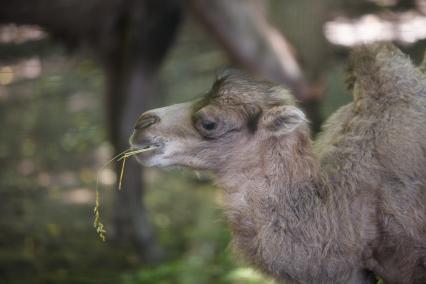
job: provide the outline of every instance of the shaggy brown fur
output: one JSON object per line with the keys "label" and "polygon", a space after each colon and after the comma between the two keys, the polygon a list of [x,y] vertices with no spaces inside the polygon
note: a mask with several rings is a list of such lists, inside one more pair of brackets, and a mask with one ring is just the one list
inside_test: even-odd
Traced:
{"label": "shaggy brown fur", "polygon": [[375,283],[374,274],[384,279],[385,283],[426,283],[426,77],[399,50],[389,45],[358,48],[353,54],[354,84],[354,102],[340,109],[331,117],[318,141],[312,146],[308,124],[304,115],[295,105],[288,91],[275,85],[235,73],[225,74],[218,78],[208,95],[200,101],[153,110],[143,115],[137,123],[131,141],[134,148],[154,144],[158,147],[137,157],[144,164],[150,166],[170,166],[177,165],[210,170],[217,175],[219,185],[225,189],[225,211],[232,230],[234,247],[248,260],[267,274],[287,283]]}

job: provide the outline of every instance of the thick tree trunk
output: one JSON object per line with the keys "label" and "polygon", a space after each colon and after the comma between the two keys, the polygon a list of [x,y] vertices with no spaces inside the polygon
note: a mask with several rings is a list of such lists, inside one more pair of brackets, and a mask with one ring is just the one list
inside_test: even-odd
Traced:
{"label": "thick tree trunk", "polygon": [[[141,113],[150,106],[149,99],[152,95],[153,73],[145,70],[142,64],[133,64],[129,66],[111,66],[108,68],[109,98],[109,112],[108,116],[110,120],[111,130],[111,136],[116,154],[128,148],[128,139],[132,132],[132,126],[134,122]],[[115,191],[115,201],[113,217],[114,227],[114,239],[119,242],[124,242],[131,241],[135,244],[142,259],[150,263],[157,262],[161,259],[163,254],[159,245],[156,240],[153,227],[143,204],[143,190],[144,186],[142,176],[142,170],[133,159],[129,159],[126,163],[126,170],[123,179],[122,191]],[[120,172],[119,165],[117,165],[116,173]],[[124,57],[123,61],[127,61]]]}
{"label": "thick tree trunk", "polygon": [[[119,27],[121,38],[117,40],[118,45],[112,50],[103,61],[106,65],[108,100],[108,115],[111,140],[117,154],[129,148],[128,140],[133,130],[133,125],[140,114],[152,107],[151,103],[156,94],[154,88],[158,68],[172,43],[181,18],[181,9],[179,2],[171,1],[160,3],[152,1],[135,1],[133,7],[123,19],[125,19]],[[123,190],[115,192],[114,225],[114,238],[120,242],[133,241],[137,248],[141,258],[150,263],[158,262],[163,256],[163,252],[156,239],[153,227],[143,204],[143,187],[142,170],[132,158],[126,162],[126,169],[123,181]],[[118,167],[115,172],[119,173]]]}

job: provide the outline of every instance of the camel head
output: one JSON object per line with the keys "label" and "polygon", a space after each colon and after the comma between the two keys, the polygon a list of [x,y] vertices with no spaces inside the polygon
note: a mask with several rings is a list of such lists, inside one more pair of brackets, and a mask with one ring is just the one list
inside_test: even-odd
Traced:
{"label": "camel head", "polygon": [[151,110],[144,113],[139,117],[134,127],[134,132],[129,140],[133,149],[151,149],[137,155],[138,161],[144,165],[161,167],[182,166],[195,169],[217,171],[224,168],[234,161],[242,164],[251,162],[256,163],[253,159],[261,153],[271,139],[291,142],[295,133],[302,129],[306,132],[307,124],[304,113],[296,107],[293,99],[288,90],[269,82],[252,78],[237,71],[227,70],[218,76],[212,87],[205,96],[198,100],[194,101]]}

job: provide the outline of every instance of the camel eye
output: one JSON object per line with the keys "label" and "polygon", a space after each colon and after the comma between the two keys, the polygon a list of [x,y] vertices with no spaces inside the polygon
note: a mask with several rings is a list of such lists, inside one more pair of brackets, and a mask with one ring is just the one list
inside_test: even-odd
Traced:
{"label": "camel eye", "polygon": [[193,114],[192,119],[193,124],[194,128],[198,131],[201,136],[212,139],[214,138],[218,138],[230,130],[229,126],[233,126],[225,122],[218,111],[215,112],[212,108],[208,109],[204,109],[200,110]]}
{"label": "camel eye", "polygon": [[212,131],[212,130],[216,129],[217,125],[214,121],[207,120],[203,120],[201,123],[202,128],[207,131]]}

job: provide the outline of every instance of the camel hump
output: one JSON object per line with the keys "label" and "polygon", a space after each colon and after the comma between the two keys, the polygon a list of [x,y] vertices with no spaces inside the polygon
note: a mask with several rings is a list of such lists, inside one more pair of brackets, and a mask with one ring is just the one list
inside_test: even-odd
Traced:
{"label": "camel hump", "polygon": [[383,102],[392,103],[393,101],[410,100],[415,96],[426,98],[426,77],[422,72],[426,67],[425,61],[422,66],[418,68],[414,66],[409,57],[392,44],[388,43],[381,43],[362,46],[355,48],[351,55],[350,68],[352,72],[351,76],[354,83],[354,97],[355,101],[360,100],[364,98],[368,100],[372,99]]}

